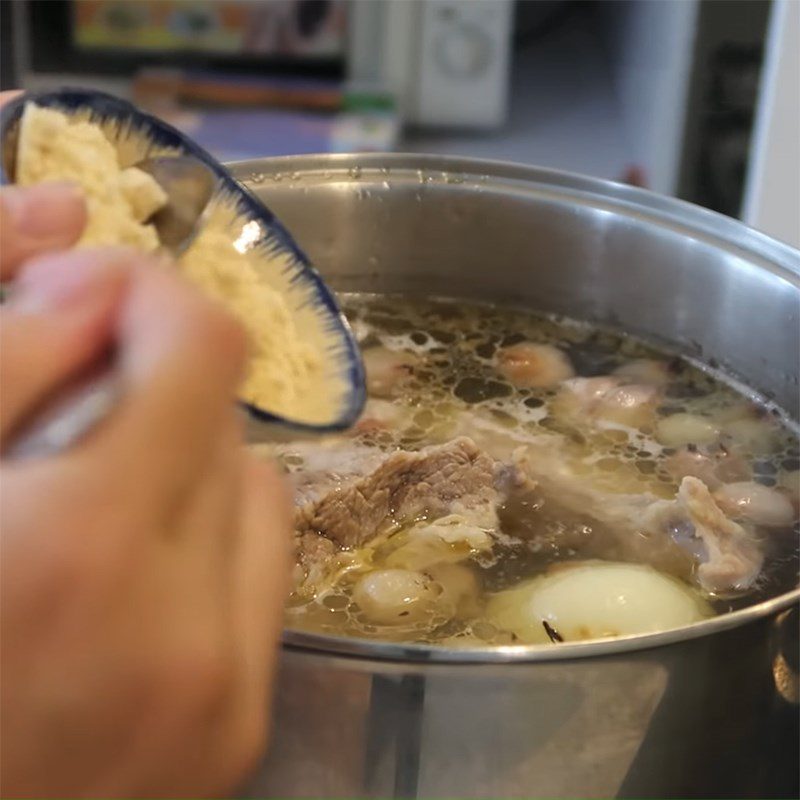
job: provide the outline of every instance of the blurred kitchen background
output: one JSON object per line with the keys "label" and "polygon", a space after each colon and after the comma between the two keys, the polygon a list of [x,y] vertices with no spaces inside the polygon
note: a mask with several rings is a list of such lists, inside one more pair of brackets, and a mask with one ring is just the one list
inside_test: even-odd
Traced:
{"label": "blurred kitchen background", "polygon": [[389,150],[440,153],[524,162],[622,181],[686,199],[750,223],[798,246],[800,237],[800,0],[382,0],[0,0],[2,41],[0,75],[3,87],[44,88],[66,85],[88,85],[133,99],[184,129],[222,160],[303,153]]}

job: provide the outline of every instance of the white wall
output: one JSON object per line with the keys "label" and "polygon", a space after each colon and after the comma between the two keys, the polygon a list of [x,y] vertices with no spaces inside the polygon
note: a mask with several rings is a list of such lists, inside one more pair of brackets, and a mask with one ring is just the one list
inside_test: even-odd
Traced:
{"label": "white wall", "polygon": [[624,0],[608,4],[615,16],[611,21],[609,51],[616,91],[631,154],[645,170],[650,188],[661,193],[672,194],[676,191],[698,10],[697,0]]}
{"label": "white wall", "polygon": [[743,207],[743,218],[746,223],[796,247],[800,247],[800,0],[774,0],[762,79]]}

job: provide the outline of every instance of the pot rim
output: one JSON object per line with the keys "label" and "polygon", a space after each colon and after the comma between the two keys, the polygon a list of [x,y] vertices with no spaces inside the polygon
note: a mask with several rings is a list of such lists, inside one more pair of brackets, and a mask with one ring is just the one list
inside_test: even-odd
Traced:
{"label": "pot rim", "polygon": [[627,215],[644,216],[663,226],[682,228],[726,250],[736,252],[779,274],[800,289],[800,250],[727,216],[681,200],[629,185],[561,170],[525,165],[507,161],[408,153],[349,153],[273,157],[232,162],[225,165],[237,180],[262,188],[268,177],[276,182],[287,178],[294,184],[332,182],[344,178],[349,182],[364,182],[374,179],[381,183],[408,179],[417,184],[423,176],[423,186],[462,184],[485,190],[514,186],[516,190],[525,189],[557,195],[586,204],[591,201]]}
{"label": "pot rim", "polygon": [[334,655],[381,661],[404,662],[484,664],[499,664],[562,661],[617,655],[654,649],[710,636],[770,617],[791,606],[800,603],[800,588],[769,600],[685,626],[655,633],[624,636],[580,642],[528,645],[490,646],[483,648],[448,648],[435,645],[400,643],[326,635],[287,629],[283,631],[282,642],[285,647],[294,650],[310,651],[320,655]]}
{"label": "pot rim", "polygon": [[[647,216],[654,224],[683,229],[688,235],[709,240],[716,246],[748,258],[758,268],[776,273],[800,290],[800,250],[723,215],[683,201],[619,183],[563,171],[500,161],[407,153],[356,153],[290,156],[238,161],[227,165],[235,179],[261,187],[267,178],[277,181],[287,175],[292,182],[333,182],[344,178],[349,182],[412,180],[423,185],[465,184],[487,190],[508,187],[565,196],[574,202],[604,206],[626,215]],[[446,648],[434,645],[399,643],[325,635],[284,629],[283,643],[287,648],[326,654],[396,662],[475,663],[515,663],[568,660],[612,655],[655,648],[717,634],[773,615],[800,601],[800,587],[750,606],[678,628],[648,634],[552,645],[521,645],[478,648]]]}

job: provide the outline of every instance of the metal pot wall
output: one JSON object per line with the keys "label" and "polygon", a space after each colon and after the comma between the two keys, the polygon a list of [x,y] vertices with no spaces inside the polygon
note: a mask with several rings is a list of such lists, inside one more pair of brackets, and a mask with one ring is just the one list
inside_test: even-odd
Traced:
{"label": "metal pot wall", "polygon": [[[248,794],[263,797],[786,797],[798,795],[797,657],[798,589],[787,585],[785,594],[744,610],[672,632],[599,643],[461,651],[346,640],[287,632],[277,696],[273,746]],[[800,350],[800,253],[728,219],[689,205],[619,185],[540,169],[435,157],[374,155],[289,158],[238,164],[233,171],[279,215],[335,289],[454,297],[555,312],[608,325],[678,348],[707,363],[720,366],[797,417]]]}

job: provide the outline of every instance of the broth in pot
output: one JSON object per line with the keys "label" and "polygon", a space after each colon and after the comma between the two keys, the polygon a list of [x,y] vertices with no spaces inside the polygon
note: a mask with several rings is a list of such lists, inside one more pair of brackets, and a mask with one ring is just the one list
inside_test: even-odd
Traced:
{"label": "broth in pot", "polygon": [[797,584],[800,466],[797,434],[780,412],[714,372],[626,336],[573,321],[457,302],[351,295],[344,298],[345,309],[362,345],[370,399],[360,423],[347,434],[265,448],[285,466],[295,485],[297,565],[286,625],[297,630],[453,647],[553,643],[646,633],[678,627],[775,595]]}

